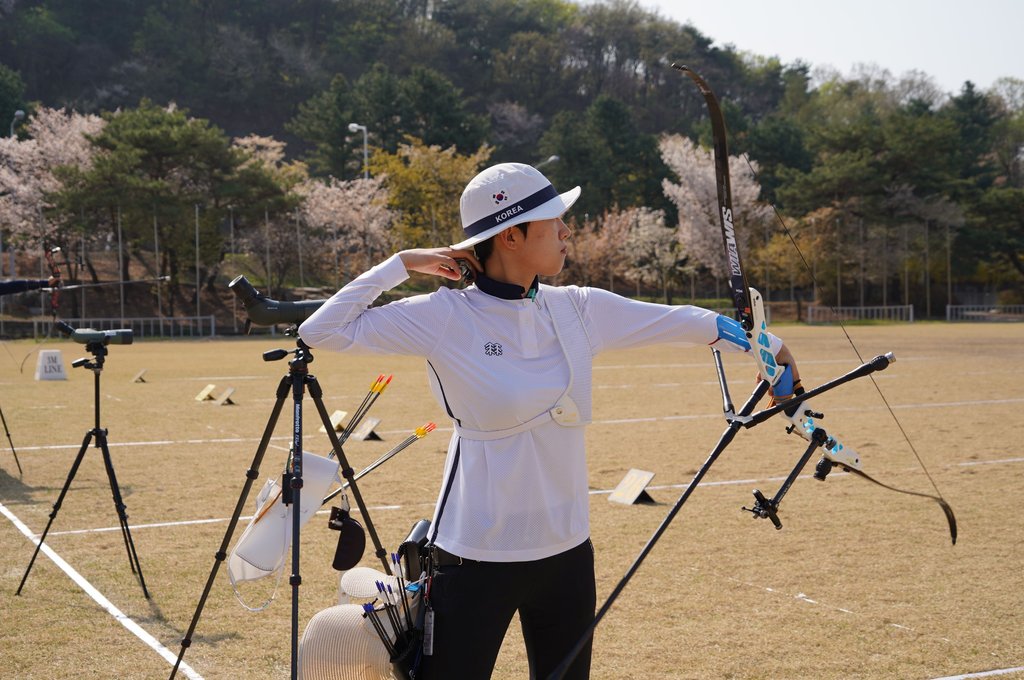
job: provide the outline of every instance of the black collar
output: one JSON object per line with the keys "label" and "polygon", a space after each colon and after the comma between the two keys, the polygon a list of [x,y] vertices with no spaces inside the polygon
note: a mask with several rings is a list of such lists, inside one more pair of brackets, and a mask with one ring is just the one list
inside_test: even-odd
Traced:
{"label": "black collar", "polygon": [[529,291],[518,285],[499,281],[488,277],[482,273],[477,273],[475,279],[475,283],[481,291],[495,297],[502,299],[513,300],[525,298],[535,298],[539,286],[539,280],[536,276],[531,285]]}

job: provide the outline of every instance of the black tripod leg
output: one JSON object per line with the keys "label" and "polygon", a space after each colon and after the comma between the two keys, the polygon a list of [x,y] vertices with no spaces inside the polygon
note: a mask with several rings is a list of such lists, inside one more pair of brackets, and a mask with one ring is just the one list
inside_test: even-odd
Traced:
{"label": "black tripod leg", "polygon": [[49,520],[38,542],[34,553],[17,590],[16,595],[20,594],[53,522],[69,489],[71,483],[84,457],[94,433],[91,431],[87,433],[71,468],[61,492],[58,497],[49,516]]}
{"label": "black tripod leg", "polygon": [[292,568],[289,580],[292,590],[290,644],[290,680],[297,680],[298,665],[299,589],[301,585],[300,562],[301,528],[301,501],[303,477],[303,415],[302,402],[306,383],[316,380],[306,372],[307,362],[297,357],[292,363],[293,429],[290,487],[292,491],[291,495],[292,511],[292,537],[291,546]]}
{"label": "black tripod leg", "polygon": [[1,406],[0,408],[0,419],[2,421],[6,436],[8,441],[19,472],[19,479],[23,473],[9,430]]}
{"label": "black tripod leg", "polygon": [[250,466],[246,473],[246,479],[219,549],[215,556],[215,561],[188,629],[182,641],[181,647],[174,666],[169,676],[170,680],[174,678],[187,648],[191,645],[193,635],[220,566],[226,558],[229,545],[253,483],[258,477],[261,463],[272,436],[290,387],[290,378],[286,375],[280,383],[277,391],[275,404]]}
{"label": "black tripod leg", "polygon": [[101,430],[96,434],[97,445],[101,449],[114,503],[118,516],[122,533],[132,572],[137,574],[146,599],[150,599],[135,546],[129,530],[128,518],[113,466],[106,438],[105,431]]}
{"label": "black tripod leg", "polygon": [[341,465],[342,476],[347,480],[350,489],[356,502],[375,548],[375,554],[381,561],[387,574],[392,575],[390,562],[387,558],[388,553],[383,547],[372,522],[364,502],[356,484],[353,471],[346,458],[341,444],[322,400],[322,389],[314,376],[309,376],[309,392],[311,396],[330,439],[333,449],[336,454]]}

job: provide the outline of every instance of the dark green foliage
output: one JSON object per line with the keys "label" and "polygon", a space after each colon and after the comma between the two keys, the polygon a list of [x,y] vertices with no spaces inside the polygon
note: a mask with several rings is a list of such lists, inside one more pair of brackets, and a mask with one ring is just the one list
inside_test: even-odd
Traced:
{"label": "dark green foliage", "polygon": [[8,121],[12,121],[16,110],[25,110],[24,95],[25,86],[18,73],[0,63],[0,124],[5,125],[0,130],[0,135],[5,135],[9,133]]}
{"label": "dark green foliage", "polygon": [[556,186],[568,188],[579,184],[584,191],[575,208],[576,213],[598,216],[603,210],[616,206],[622,208],[638,206],[667,209],[670,205],[662,193],[661,182],[669,173],[658,152],[656,137],[637,130],[634,117],[626,104],[602,95],[589,107],[582,118],[568,113],[558,115],[540,143],[541,154],[558,156],[559,160],[544,167],[544,171]]}
{"label": "dark green foliage", "polygon": [[[151,212],[172,222],[197,201],[209,207],[211,222],[230,204],[255,211],[282,208],[286,193],[273,179],[240,165],[228,138],[266,134],[287,142],[289,158],[306,160],[312,172],[351,179],[362,172],[362,133],[348,131],[350,122],[367,126],[370,147],[393,153],[408,138],[470,154],[488,143],[493,161],[539,162],[553,154],[562,159],[543,168],[559,187],[584,186],[577,212],[596,216],[613,207],[644,206],[666,209],[669,225],[676,219],[660,188],[667,173],[656,148],[659,135],[678,133],[710,143],[705,103],[693,84],[669,67],[674,61],[692,67],[713,87],[726,117],[730,151],[757,160],[763,198],[777,202],[789,216],[826,215],[835,233],[820,232],[821,243],[848,253],[851,224],[866,224],[863,249],[891,254],[876,278],[890,280],[912,256],[915,235],[940,207],[952,230],[954,270],[965,272],[978,261],[996,258],[1013,274],[1021,261],[1019,214],[1024,112],[969,83],[950,98],[883,77],[835,78],[811,87],[809,63],[787,64],[718,46],[695,28],[658,16],[632,0],[375,0],[218,1],[22,0],[0,4],[0,123],[5,131],[15,108],[68,106],[86,114],[121,109],[127,114],[96,140],[108,152],[87,177],[70,175],[66,203],[87,212],[118,198],[124,211]],[[173,184],[162,167],[188,167],[189,182]],[[861,267],[858,253],[834,266]],[[900,233],[904,250],[894,254],[891,244]],[[188,124],[184,109],[203,122]],[[180,110],[163,111],[173,101]]]}
{"label": "dark green foliage", "polygon": [[130,250],[134,244],[151,244],[154,231],[158,232],[162,258],[161,273],[171,274],[173,285],[196,258],[194,232],[199,228],[201,248],[198,258],[208,273],[221,259],[223,247],[218,228],[233,207],[237,220],[256,222],[266,209],[274,213],[290,207],[284,189],[258,164],[246,164],[246,155],[231,146],[223,131],[202,119],[190,118],[185,110],[166,110],[144,99],[138,108],[106,116],[108,124],[92,141],[98,152],[89,170],[66,168],[59,173],[65,185],[54,201],[68,222],[93,232],[99,224],[114,229],[119,223]]}
{"label": "dark green foliage", "polygon": [[953,97],[943,113],[954,125],[958,133],[957,146],[953,154],[953,161],[960,178],[966,181],[960,188],[959,194],[977,197],[977,193],[992,185],[997,175],[997,169],[990,154],[995,127],[1000,118],[1000,114],[991,98],[977,91],[972,83],[967,81],[957,96]]}
{"label": "dark green foliage", "polygon": [[813,159],[806,145],[804,130],[791,119],[779,116],[771,116],[749,130],[746,141],[750,156],[759,163],[759,178],[762,189],[762,199],[778,203],[783,207],[776,192],[783,180],[779,173],[787,168],[801,172],[808,172],[812,166]]}
{"label": "dark green foliage", "polygon": [[337,76],[328,89],[302,105],[299,114],[288,126],[291,131],[314,145],[310,158],[314,171],[347,178],[360,174],[362,170],[362,133],[349,131],[350,122],[367,126],[370,145],[393,154],[407,137],[414,137],[429,145],[454,146],[462,153],[472,153],[485,141],[486,119],[466,111],[460,93],[446,77],[431,69],[417,65],[406,77],[397,76],[383,64],[376,64],[351,86],[343,76]]}

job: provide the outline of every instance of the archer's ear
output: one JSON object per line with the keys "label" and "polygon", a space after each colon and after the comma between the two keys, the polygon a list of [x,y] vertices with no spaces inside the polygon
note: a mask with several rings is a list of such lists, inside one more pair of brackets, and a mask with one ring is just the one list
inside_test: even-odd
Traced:
{"label": "archer's ear", "polygon": [[516,250],[520,245],[524,239],[524,234],[518,226],[513,226],[504,230],[495,236],[495,241],[507,250]]}

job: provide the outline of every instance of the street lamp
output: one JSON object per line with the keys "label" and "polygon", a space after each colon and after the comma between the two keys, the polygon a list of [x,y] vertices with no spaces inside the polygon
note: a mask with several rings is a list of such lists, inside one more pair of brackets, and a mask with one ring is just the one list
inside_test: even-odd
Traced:
{"label": "street lamp", "polygon": [[368,146],[367,137],[368,135],[366,126],[355,123],[350,123],[348,126],[349,131],[353,133],[360,131],[363,133],[363,159],[364,179],[368,179],[369,175],[368,168]]}
{"label": "street lamp", "polygon": [[556,155],[551,155],[545,160],[537,164],[535,167],[539,168],[552,163],[558,162],[560,159],[560,157]]}
{"label": "street lamp", "polygon": [[26,115],[23,110],[15,110],[13,118],[10,125],[10,137],[14,137],[16,124],[24,119]]}

